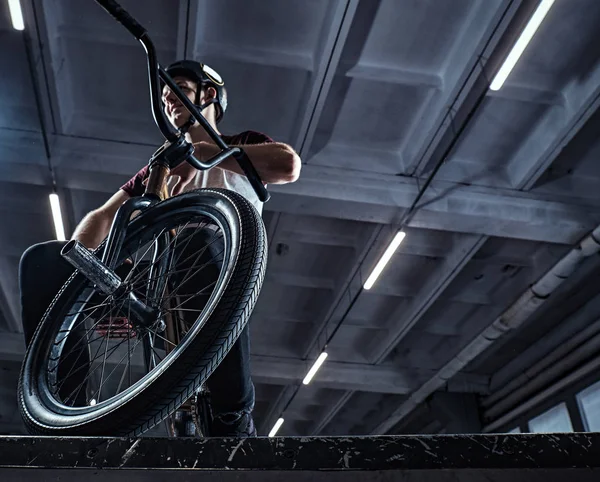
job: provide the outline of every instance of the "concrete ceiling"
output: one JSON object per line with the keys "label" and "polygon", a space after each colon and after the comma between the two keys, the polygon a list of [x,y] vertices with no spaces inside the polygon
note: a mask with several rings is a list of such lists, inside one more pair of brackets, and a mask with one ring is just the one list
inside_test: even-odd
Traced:
{"label": "concrete ceiling", "polygon": [[[230,105],[221,130],[226,133],[249,129],[260,130],[298,150],[303,160],[302,179],[291,185],[274,186],[263,217],[270,237],[269,269],[261,297],[251,321],[253,369],[257,390],[256,420],[264,435],[287,405],[282,435],[369,433],[395,423],[387,432],[448,430],[444,421],[424,404],[402,423],[393,411],[499,315],[600,221],[599,114],[600,72],[600,3],[596,0],[558,0],[503,88],[496,92],[487,91],[487,81],[504,57],[538,2],[522,0],[200,0],[123,0],[122,4],[149,30],[164,65],[178,58],[201,59],[219,71],[228,84]],[[54,237],[47,195],[51,189],[48,154],[56,175],[69,234],[84,215],[104,201],[143,165],[161,140],[150,114],[143,49],[92,0],[22,0],[31,56],[29,63],[24,35],[11,27],[6,0],[0,2],[0,207],[2,222],[0,240],[0,433],[22,431],[14,398],[22,348],[17,275],[19,255],[30,245]],[[449,381],[443,390],[467,398],[487,394],[510,375],[507,356],[514,372],[546,353],[540,336],[561,327],[565,341],[576,331],[565,328],[569,314],[596,296],[591,291],[570,310],[551,310],[498,341]],[[385,248],[429,174],[445,155],[446,159],[406,225],[407,237],[374,289],[362,292],[358,289]],[[343,322],[328,346],[329,359],[310,386],[298,386],[329,335]],[[595,279],[596,259],[587,260],[586,271],[567,286],[573,291]],[[560,308],[574,303],[566,288],[553,302]],[[42,93],[37,106],[33,85]]]}

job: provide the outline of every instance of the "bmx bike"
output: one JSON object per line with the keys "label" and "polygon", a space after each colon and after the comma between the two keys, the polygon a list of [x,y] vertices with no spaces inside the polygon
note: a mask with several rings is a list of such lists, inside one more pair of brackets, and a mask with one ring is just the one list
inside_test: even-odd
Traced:
{"label": "bmx bike", "polygon": [[[144,195],[127,200],[118,210],[106,239],[93,253],[76,240],[68,241],[61,253],[76,269],[48,307],[26,351],[18,386],[18,402],[23,420],[31,433],[47,435],[137,436],[166,420],[169,435],[207,434],[210,410],[203,387],[239,336],[253,309],[261,288],[267,261],[266,234],[261,217],[252,204],[239,194],[223,189],[200,189],[169,198],[165,191],[170,170],[185,161],[201,170],[211,169],[230,156],[235,158],[262,202],[267,202],[269,194],[246,154],[240,148],[227,146],[203,116],[158,63],[155,48],[146,30],[114,0],[95,0],[138,40],[146,50],[152,112],[157,126],[167,141],[149,159],[149,174]],[[221,151],[205,163],[194,157],[194,146],[187,141],[183,133],[168,122],[161,105],[161,81],[165,83],[206,131]],[[189,430],[190,418],[194,421],[195,430]]]}

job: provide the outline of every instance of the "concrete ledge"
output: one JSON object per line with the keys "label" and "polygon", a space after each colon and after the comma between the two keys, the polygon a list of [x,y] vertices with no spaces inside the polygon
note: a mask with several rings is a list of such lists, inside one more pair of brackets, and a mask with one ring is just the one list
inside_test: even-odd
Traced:
{"label": "concrete ledge", "polygon": [[284,481],[289,482],[310,480],[381,481],[393,480],[446,481],[538,481],[549,482],[571,480],[583,482],[600,480],[600,433],[579,433],[572,434],[474,435],[350,437],[227,439],[106,438],[0,437],[0,479],[4,482],[37,480],[66,482],[86,480],[101,481],[134,481],[198,480],[202,477],[212,480]]}

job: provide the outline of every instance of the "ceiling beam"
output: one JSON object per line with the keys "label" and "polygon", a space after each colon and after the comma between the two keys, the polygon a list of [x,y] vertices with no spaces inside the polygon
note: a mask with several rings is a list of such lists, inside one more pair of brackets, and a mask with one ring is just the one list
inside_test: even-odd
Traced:
{"label": "ceiling beam", "polygon": [[295,392],[297,385],[288,385],[283,387],[282,387],[277,396],[270,405],[259,426],[259,433],[268,433],[274,425],[278,418],[282,416],[283,409]]}
{"label": "ceiling beam", "polygon": [[294,145],[302,158],[307,158],[311,144],[337,70],[341,55],[350,30],[351,25],[355,15],[359,0],[344,0],[332,3],[334,9],[327,33],[321,44],[320,54],[313,77],[313,82],[310,91],[306,97],[307,101],[303,115],[298,125],[296,139]]}
{"label": "ceiling beam", "polygon": [[[411,227],[566,244],[573,244],[600,220],[600,203],[597,199],[563,198],[559,201],[547,194],[528,193],[518,190],[475,186],[443,181],[433,181],[430,188],[423,197],[419,210],[407,224]],[[329,217],[386,224],[397,222],[404,210],[410,206],[418,192],[418,181],[412,178],[314,165],[304,165],[300,179],[294,184],[269,186],[274,199],[265,205],[265,210],[295,214]],[[53,152],[56,168],[61,177],[61,184],[68,188],[112,193],[136,171],[154,151],[154,146],[60,136],[55,136]],[[24,181],[15,164],[15,170],[0,172],[0,181]]]}
{"label": "ceiling beam", "polygon": [[311,54],[307,52],[287,51],[282,51],[276,48],[258,48],[246,45],[238,45],[232,46],[214,42],[203,41],[197,46],[198,58],[202,58],[208,56],[249,64],[300,70],[311,72],[313,69],[313,59]]}
{"label": "ceiling beam", "polygon": [[458,239],[446,258],[441,262],[436,270],[431,274],[419,293],[408,306],[400,306],[390,318],[392,320],[386,333],[372,349],[369,357],[372,362],[379,364],[383,362],[392,351],[421,319],[427,311],[442,295],[445,290],[466,265],[474,256],[488,238],[484,236],[474,235],[464,235]]}
{"label": "ceiling beam", "polygon": [[59,102],[59,96],[57,88],[57,79],[55,73],[55,59],[61,59],[61,68],[63,59],[61,45],[56,31],[57,27],[56,23],[57,7],[49,8],[47,3],[40,0],[33,0],[29,2],[22,2],[23,13],[28,35],[31,39],[31,45],[35,74],[40,94],[41,114],[47,133],[63,132],[65,108],[72,103],[69,98],[61,97]]}
{"label": "ceiling beam", "polygon": [[[369,292],[370,294],[406,298],[418,299],[423,294],[409,286],[405,285],[401,286],[391,286],[388,284],[376,284]],[[487,294],[477,293],[469,291],[470,292],[460,292],[450,296],[442,294],[439,299],[450,302],[478,305],[484,306],[492,304],[493,301],[491,296]],[[405,254],[403,250],[401,254]]]}
{"label": "ceiling beam", "polygon": [[[77,24],[73,23],[68,25],[63,24],[57,27],[54,35],[70,42],[81,42],[101,44],[104,46],[112,46],[135,50],[139,48],[134,37],[123,27],[119,24],[108,14],[103,19],[101,16],[101,21],[96,23],[92,29],[83,24]],[[170,50],[171,45],[173,45],[173,37],[170,35],[164,35],[158,32],[152,30],[152,24],[142,22],[142,26],[148,28],[153,42],[158,52]],[[133,15],[136,19],[139,19],[139,7],[130,8],[128,5],[127,11]],[[93,8],[102,8],[94,2]]]}
{"label": "ceiling beam", "polygon": [[583,78],[578,77],[570,82],[563,90],[564,106],[554,106],[550,108],[508,164],[507,170],[512,186],[518,189],[531,189],[564,148],[576,135],[600,106],[600,62],[598,62],[591,74]]}
{"label": "ceiling beam", "polygon": [[[190,36],[190,20],[193,18],[191,10],[192,7],[191,0],[179,0],[178,21],[177,35],[176,52],[176,60],[187,59],[189,54],[191,51],[190,45],[193,41]],[[194,2],[195,5],[198,2]]]}
{"label": "ceiling beam", "polygon": [[561,108],[565,108],[566,101],[562,93],[552,90],[546,90],[533,87],[512,85],[509,84],[496,91],[489,90],[486,95],[490,98],[497,98],[505,100],[510,100],[550,106],[557,106]]}
{"label": "ceiling beam", "polygon": [[[390,367],[376,367],[368,364],[346,363],[329,361],[322,366],[311,385],[333,389],[345,390],[350,389],[371,392],[382,393],[409,394],[416,382],[410,370]],[[251,356],[252,375],[254,380],[262,383],[285,384],[302,380],[310,368],[310,363],[297,359],[292,359],[264,356]]]}
{"label": "ceiling beam", "polygon": [[[495,60],[490,58],[499,46],[501,40],[519,11],[519,6],[523,3],[519,0],[500,0],[491,5],[487,2],[479,2],[474,5],[460,35],[453,46],[447,63],[448,68],[443,78],[443,85],[428,101],[419,117],[423,121],[414,123],[410,131],[405,137],[408,141],[403,150],[403,158],[406,164],[406,173],[412,175],[420,175],[428,170],[436,153],[444,150],[444,146],[454,137],[454,123],[447,121],[450,110],[457,114],[463,109],[469,109],[474,98],[479,96],[481,91],[488,88],[476,83],[481,74],[478,63],[487,58],[486,65],[493,69]],[[427,119],[435,119],[431,124]]]}
{"label": "ceiling beam", "polygon": [[[307,342],[304,357],[306,358],[310,356],[315,344],[318,340],[324,327],[331,321],[331,318],[340,305],[344,305],[348,302],[345,298],[346,291],[356,272],[360,268],[360,263],[364,256],[369,253],[369,248],[380,229],[375,224],[372,227],[366,228],[360,236],[354,236],[353,244],[356,251],[356,257],[354,262],[344,280],[340,280],[336,283],[339,287],[334,296],[330,308],[321,321],[317,323],[314,329],[312,329],[312,338]],[[269,430],[273,425],[287,403],[293,395],[295,386],[289,386],[281,390],[280,394],[271,404],[261,427],[263,431]],[[277,241],[283,241],[290,240],[299,241],[303,240],[308,241],[306,229],[297,236],[288,230],[281,228],[277,230]],[[327,234],[319,237],[319,239],[328,238]],[[318,244],[323,244],[317,240],[314,241]]]}
{"label": "ceiling beam", "polygon": [[275,283],[280,285],[332,291],[335,289],[335,279],[330,278],[315,276],[301,275],[293,272],[283,271],[267,270],[265,278],[265,283]]}
{"label": "ceiling beam", "polygon": [[[407,333],[410,329],[414,327],[426,312],[441,295],[447,287],[463,268],[473,257],[486,240],[486,236],[469,235],[458,238],[453,249],[445,259],[440,263],[439,267],[429,278],[417,296],[412,299],[408,307],[401,305],[389,319],[400,321],[392,323],[382,336],[377,338],[378,342],[374,347],[368,348],[368,352],[365,354],[371,363],[382,363],[393,349]],[[316,428],[325,427],[343,407],[345,403],[335,403],[337,409],[331,408],[325,413],[324,418],[316,421],[313,434],[317,434]],[[351,392],[345,397],[346,401],[352,396]],[[364,296],[364,292],[360,292],[357,296]],[[359,280],[354,280],[355,284],[359,285]]]}
{"label": "ceiling beam", "polygon": [[401,68],[397,66],[388,66],[372,65],[362,62],[348,69],[346,76],[353,79],[367,80],[377,82],[415,86],[423,86],[435,89],[441,89],[443,85],[442,78],[438,75],[434,73]]}
{"label": "ceiling beam", "polygon": [[[572,205],[561,201],[554,201],[550,195],[543,196],[510,189],[480,187],[442,181],[433,181],[429,189],[424,195],[416,213],[406,224],[411,227],[565,244],[573,243],[596,225],[600,212],[596,201],[585,201],[585,205],[574,199]],[[398,222],[404,209],[410,207],[418,192],[418,182],[413,178],[347,170],[307,164],[303,169],[300,179],[296,183],[280,186],[272,186],[273,202],[264,208],[291,213],[332,217],[387,224]]]}
{"label": "ceiling beam", "polygon": [[339,287],[329,308],[323,319],[318,322],[312,331],[312,337],[305,343],[304,358],[312,357],[316,358],[320,351],[325,340],[321,339],[324,332],[329,325],[333,326],[339,321],[339,317],[349,308],[352,302],[352,296],[348,295],[357,291],[356,281],[360,278],[360,273],[361,267],[365,259],[369,259],[373,256],[372,252],[372,248],[375,243],[381,243],[383,238],[382,234],[383,226],[375,226],[375,225],[366,231],[364,240],[362,246],[357,250],[356,255],[351,265],[346,274],[345,278],[337,283]]}
{"label": "ceiling beam", "polygon": [[286,411],[286,416],[285,421],[292,421],[309,422],[313,420],[314,416],[309,413],[305,413],[307,411],[300,407],[296,408],[289,407]]}
{"label": "ceiling beam", "polygon": [[286,242],[317,245],[322,246],[347,247],[352,248],[357,248],[357,243],[358,239],[356,234],[344,234],[334,231],[323,232],[309,231],[305,229],[297,230],[281,228],[278,234],[278,241],[282,242]]}
{"label": "ceiling beam", "polygon": [[346,404],[355,392],[353,391],[349,390],[341,393],[337,401],[324,410],[322,415],[314,421],[308,432],[309,435],[315,436],[320,434]]}

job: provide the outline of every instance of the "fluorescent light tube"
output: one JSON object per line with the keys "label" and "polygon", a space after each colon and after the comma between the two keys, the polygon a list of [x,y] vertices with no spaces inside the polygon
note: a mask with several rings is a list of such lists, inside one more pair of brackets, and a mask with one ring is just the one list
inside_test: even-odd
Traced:
{"label": "fluorescent light tube", "polygon": [[60,203],[58,195],[54,193],[49,195],[52,212],[57,240],[63,241],[66,240],[63,222],[62,219],[60,207]]}
{"label": "fluorescent light tube", "polygon": [[500,89],[529,43],[543,20],[553,4],[555,0],[542,0],[538,7],[532,16],[515,44],[490,85],[490,89],[496,91]]}
{"label": "fluorescent light tube", "polygon": [[395,236],[390,244],[377,264],[367,279],[363,286],[365,290],[369,290],[374,284],[393,255],[403,240],[406,233],[400,230]]}
{"label": "fluorescent light tube", "polygon": [[275,435],[282,425],[284,421],[284,419],[283,418],[279,418],[273,427],[268,436],[269,437],[274,437]]}
{"label": "fluorescent light tube", "polygon": [[19,0],[8,0],[9,8],[10,13],[13,27],[17,30],[24,31],[24,23],[22,11],[21,6]]}
{"label": "fluorescent light tube", "polygon": [[328,356],[326,352],[322,352],[315,362],[312,367],[307,374],[303,381],[303,385],[308,385],[323,363],[327,357]]}

